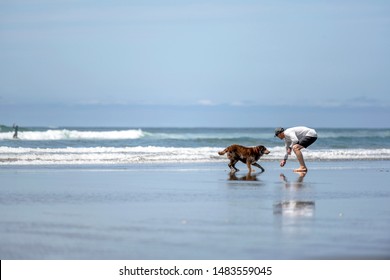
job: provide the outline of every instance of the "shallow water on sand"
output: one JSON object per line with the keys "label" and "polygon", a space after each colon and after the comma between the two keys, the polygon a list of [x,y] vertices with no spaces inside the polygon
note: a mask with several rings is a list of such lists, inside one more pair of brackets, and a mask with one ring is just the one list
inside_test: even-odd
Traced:
{"label": "shallow water on sand", "polygon": [[197,164],[146,164],[142,165],[62,167],[28,167],[4,168],[0,170],[2,181],[0,188],[0,259],[345,259],[390,259],[390,210],[389,161],[344,162],[310,162],[310,171],[304,177],[292,172],[294,162],[290,163],[292,169],[281,169],[276,161],[264,163],[265,173],[247,176],[244,165],[240,166],[243,171],[230,176],[224,163]]}

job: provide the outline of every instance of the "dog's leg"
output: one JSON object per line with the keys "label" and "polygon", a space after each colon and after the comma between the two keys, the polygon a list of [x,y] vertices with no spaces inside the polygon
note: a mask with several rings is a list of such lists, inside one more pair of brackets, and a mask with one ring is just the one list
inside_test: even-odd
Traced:
{"label": "dog's leg", "polygon": [[265,169],[257,163],[256,162],[252,164],[252,165],[257,167],[261,169],[263,173],[265,170]]}
{"label": "dog's leg", "polygon": [[235,165],[237,162],[237,160],[231,159],[230,163],[228,165],[231,170],[231,172],[236,172],[240,170],[236,168]]}
{"label": "dog's leg", "polygon": [[247,160],[246,165],[247,163],[248,170],[249,175],[252,171],[251,165],[251,161]]}

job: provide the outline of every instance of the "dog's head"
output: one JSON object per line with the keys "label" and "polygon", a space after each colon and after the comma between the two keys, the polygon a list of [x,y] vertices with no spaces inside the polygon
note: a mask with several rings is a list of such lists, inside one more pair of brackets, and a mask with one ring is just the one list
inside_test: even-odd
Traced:
{"label": "dog's head", "polygon": [[258,151],[260,155],[267,154],[271,153],[270,152],[265,146],[261,145],[259,146],[257,146]]}

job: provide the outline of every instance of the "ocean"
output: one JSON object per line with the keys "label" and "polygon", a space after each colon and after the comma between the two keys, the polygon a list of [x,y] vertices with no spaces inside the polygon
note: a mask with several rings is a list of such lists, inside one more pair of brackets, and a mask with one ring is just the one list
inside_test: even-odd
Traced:
{"label": "ocean", "polygon": [[[41,127],[19,127],[17,140],[13,138],[14,128],[10,126],[0,126],[0,165],[81,165],[105,164],[116,165],[138,163],[152,163],[207,162],[226,161],[226,156],[220,156],[216,153],[225,147],[235,143],[246,146],[265,145],[272,153],[263,157],[261,161],[273,161],[282,159],[285,153],[284,142],[277,138],[273,137],[274,128],[138,128],[94,127],[61,127],[57,128]],[[305,151],[305,159],[309,161],[356,160],[390,160],[390,129],[369,129],[321,128],[317,130],[319,139]]]}

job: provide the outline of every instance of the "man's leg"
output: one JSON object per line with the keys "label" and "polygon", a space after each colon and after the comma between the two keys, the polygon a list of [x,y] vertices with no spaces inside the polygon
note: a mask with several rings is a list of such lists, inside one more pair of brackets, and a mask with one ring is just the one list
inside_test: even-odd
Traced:
{"label": "man's leg", "polygon": [[307,168],[304,161],[303,155],[301,151],[304,147],[298,144],[296,144],[293,146],[293,150],[296,155],[297,158],[300,164],[300,166],[299,168],[294,170],[294,172],[306,172],[307,170]]}

